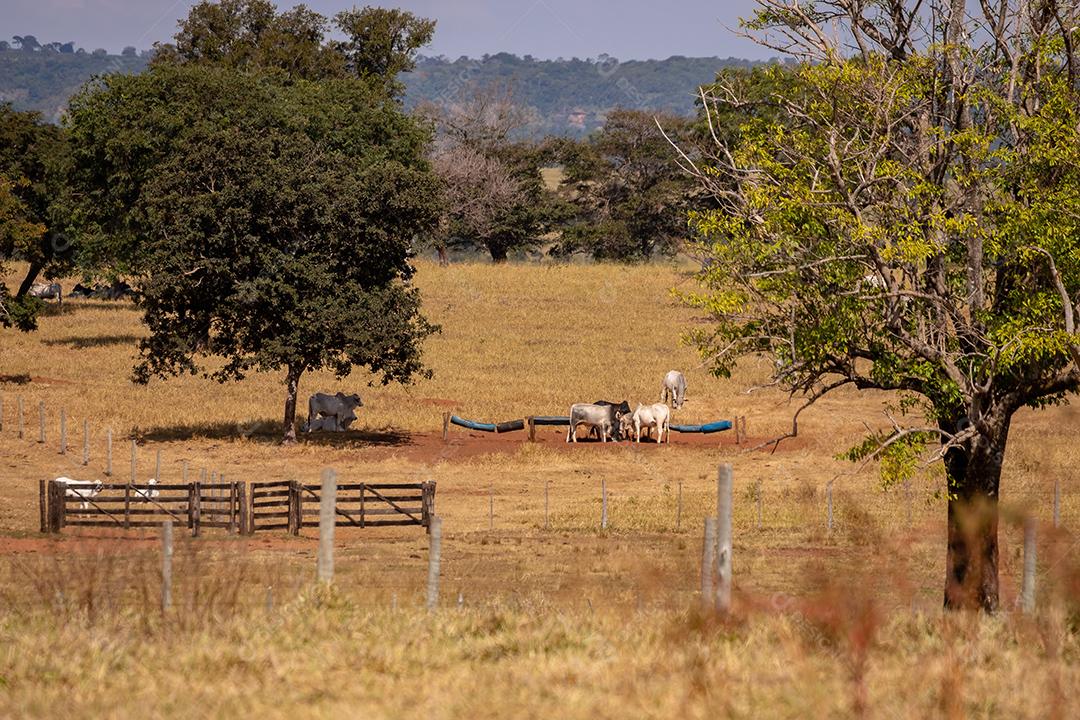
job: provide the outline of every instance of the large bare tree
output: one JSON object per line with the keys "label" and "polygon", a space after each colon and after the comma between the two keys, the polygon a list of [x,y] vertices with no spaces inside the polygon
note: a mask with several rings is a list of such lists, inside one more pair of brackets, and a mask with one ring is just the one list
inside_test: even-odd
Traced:
{"label": "large bare tree", "polygon": [[[1049,0],[817,0],[759,0],[759,9],[742,27],[761,44],[797,59],[798,66],[774,69],[786,90],[771,97],[782,113],[749,118],[732,139],[719,135],[707,156],[685,153],[679,159],[720,205],[692,216],[712,265],[701,277],[707,290],[691,299],[715,318],[695,339],[722,375],[742,356],[765,353],[776,358],[774,384],[804,398],[787,438],[798,433],[798,415],[820,397],[844,386],[893,391],[900,397],[888,424],[851,452],[852,459],[891,459],[890,468],[909,466],[916,458],[943,460],[948,486],[948,541],[944,598],[947,607],[998,608],[998,512],[1003,462],[1014,413],[1059,402],[1080,390],[1080,341],[1075,324],[1080,296],[1080,121],[1077,86],[1080,3]],[[710,119],[748,101],[741,86],[721,81],[701,94]]]}

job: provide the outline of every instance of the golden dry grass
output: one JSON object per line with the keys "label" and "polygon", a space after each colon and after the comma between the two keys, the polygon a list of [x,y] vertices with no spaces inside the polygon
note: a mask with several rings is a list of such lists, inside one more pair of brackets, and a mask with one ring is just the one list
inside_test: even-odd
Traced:
{"label": "golden dry grass", "polygon": [[[843,581],[884,614],[864,682],[869,705],[883,718],[942,714],[943,683],[958,683],[962,709],[974,716],[1038,717],[1077,684],[1075,634],[1059,628],[1053,655],[1025,624],[993,621],[954,631],[939,625],[945,513],[937,476],[929,471],[912,486],[910,523],[904,493],[880,489],[872,468],[856,469],[834,459],[870,425],[882,424],[883,395],[839,393],[804,415],[800,439],[773,454],[741,452],[727,432],[693,445],[676,435],[671,446],[566,447],[554,429],[532,446],[516,435],[496,442],[454,429],[455,442],[443,448],[439,436],[444,409],[484,421],[563,412],[571,402],[603,398],[653,402],[666,369],[684,369],[690,398],[677,420],[699,422],[745,415],[757,440],[787,429],[794,406],[774,391],[744,392],[766,378],[766,366],[751,360],[730,381],[711,377],[678,338],[697,319],[671,299],[670,289],[693,281],[680,267],[421,265],[417,278],[429,317],[444,328],[426,347],[434,378],[411,387],[367,387],[364,374],[337,383],[330,374],[304,377],[301,392],[359,390],[366,401],[354,434],[281,448],[276,442],[284,391],[279,376],[257,375],[228,386],[189,376],[138,388],[128,380],[141,327],[137,313],[125,304],[73,301],[43,318],[37,334],[0,331],[0,375],[35,377],[29,384],[3,383],[4,425],[0,437],[0,563],[8,607],[0,617],[0,716],[48,716],[64,705],[86,716],[153,708],[156,715],[304,714],[397,716],[407,707],[446,717],[609,716],[621,708],[631,716],[840,716],[855,713],[848,658],[815,645],[818,619],[810,610],[776,613],[771,598],[818,597]],[[103,477],[103,433],[108,426],[117,434],[116,469],[123,478],[129,456],[120,438],[138,437],[141,467],[149,478],[153,454],[162,451],[165,479],[177,477],[181,460],[243,480],[314,478],[327,465],[349,480],[435,479],[445,529],[443,598],[463,596],[467,609],[428,619],[415,610],[425,575],[427,538],[411,529],[339,533],[336,600],[305,596],[315,562],[313,537],[205,538],[207,576],[229,585],[238,567],[246,567],[239,604],[219,622],[178,632],[140,623],[137,630],[116,629],[146,604],[123,577],[88,579],[110,553],[135,553],[141,544],[74,536],[44,542],[37,540],[37,479],[47,476]],[[1019,512],[1033,511],[1043,520],[1041,577],[1049,598],[1068,594],[1071,561],[1045,559],[1071,541],[1046,533],[1054,480],[1062,482],[1064,527],[1080,523],[1075,487],[1077,414],[1069,407],[1022,415],[1013,432],[1003,488],[1010,518],[1002,526],[1002,599],[1014,602],[1020,567]],[[724,460],[736,466],[735,579],[741,619],[737,629],[702,628],[685,610],[695,606],[702,519],[714,506],[715,466]],[[60,604],[26,577],[70,577],[60,595],[122,595],[97,622],[80,622],[86,604]],[[66,409],[74,453],[57,454],[57,412]],[[1032,698],[1007,691],[1026,666],[1040,678]],[[68,665],[88,669],[98,681],[70,689],[62,672]],[[91,426],[92,465],[78,467],[82,419]],[[835,478],[835,529],[825,528],[825,487]],[[48,442],[35,443],[37,402],[48,407]],[[610,493],[610,529],[599,531],[601,479]],[[26,405],[26,438],[15,437],[15,397]],[[262,594],[273,584],[280,614],[263,617]],[[544,485],[551,491],[551,530],[543,529]],[[763,492],[764,523],[758,528],[755,491]],[[488,530],[489,492],[495,497],[495,531]],[[675,519],[680,483],[684,499],[680,528]],[[31,660],[24,653],[36,643],[48,650]],[[205,705],[184,704],[190,686]],[[51,651],[72,653],[61,665]],[[203,615],[197,602],[183,613]]]}

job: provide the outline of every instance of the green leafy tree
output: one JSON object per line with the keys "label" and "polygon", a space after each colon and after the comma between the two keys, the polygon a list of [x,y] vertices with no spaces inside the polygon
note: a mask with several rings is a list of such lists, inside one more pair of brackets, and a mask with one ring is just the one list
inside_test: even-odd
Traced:
{"label": "green leafy tree", "polygon": [[671,256],[680,249],[688,235],[686,218],[696,186],[691,177],[672,162],[672,149],[661,128],[673,139],[689,141],[693,121],[673,115],[657,115],[635,110],[617,110],[609,114],[602,130],[586,141],[568,144],[563,152],[566,175],[564,193],[568,191],[577,214],[563,232],[562,240],[554,250],[556,254],[586,253],[599,260],[645,261],[656,256]]}
{"label": "green leafy tree", "polygon": [[62,163],[65,150],[62,134],[58,127],[44,122],[38,113],[16,111],[9,105],[0,105],[0,175],[10,181],[9,191],[17,197],[27,222],[45,229],[39,233],[22,233],[0,236],[0,259],[18,258],[28,263],[28,270],[16,292],[19,297],[24,296],[41,273],[51,276],[59,275],[71,268],[73,249],[65,234],[54,231],[53,217],[57,214],[55,202],[61,191]]}
{"label": "green leafy tree", "polygon": [[[31,219],[31,212],[16,192],[17,188],[15,183],[0,175],[0,243],[3,243],[3,250],[0,254],[0,278],[6,273],[5,260],[10,257],[12,248],[34,246],[45,233],[45,227]],[[0,327],[15,327],[23,331],[29,331],[36,328],[36,316],[41,304],[39,300],[25,295],[18,297],[11,295],[6,284],[0,281]],[[22,185],[28,181],[22,180]]]}
{"label": "green leafy tree", "polygon": [[385,88],[388,95],[399,95],[402,89],[397,76],[414,68],[416,52],[431,41],[436,23],[401,10],[368,7],[340,12],[334,18],[332,24],[346,39],[329,41],[326,37],[332,23],[325,17],[301,4],[280,14],[271,0],[203,0],[192,7],[173,43],[158,46],[153,64],[198,63],[277,73],[292,79],[320,80],[329,78],[360,77]]}
{"label": "green leafy tree", "polygon": [[[704,290],[687,299],[713,317],[713,325],[692,335],[718,374],[726,374],[743,355],[769,354],[777,362],[773,384],[806,397],[788,436],[797,435],[799,413],[821,397],[842,387],[891,391],[900,398],[890,423],[848,454],[856,460],[882,459],[887,481],[921,461],[942,460],[947,481],[948,513],[945,601],[947,608],[998,608],[998,511],[1004,457],[1015,412],[1062,402],[1080,390],[1080,340],[1075,323],[1080,287],[1080,121],[1076,79],[1080,65],[1071,38],[1078,11],[1042,12],[1049,3],[983,2],[984,15],[971,20],[963,0],[888,3],[889,13],[857,0],[824,0],[813,4],[764,0],[747,27],[770,47],[807,61],[792,73],[799,90],[771,95],[784,117],[766,113],[742,123],[732,144],[719,143],[708,157],[680,156],[718,206],[691,215],[712,265],[702,276]],[[741,89],[721,81],[706,99],[709,112],[730,111],[741,103]],[[835,44],[835,37],[851,38],[854,56]]]}
{"label": "green leafy tree", "polygon": [[68,123],[77,149],[71,178],[82,201],[75,212],[92,247],[104,257],[123,258],[142,292],[141,306],[151,335],[141,342],[135,380],[201,371],[220,381],[241,379],[250,371],[284,371],[286,392],[283,433],[286,442],[295,441],[295,413],[299,381],[305,372],[326,367],[343,377],[358,365],[380,375],[383,382],[407,382],[424,371],[420,344],[434,329],[422,316],[409,260],[413,239],[430,232],[436,221],[437,186],[426,160],[430,131],[403,114],[398,104],[366,81],[351,79],[280,84],[261,75],[201,64],[161,65],[139,76],[108,76],[73,100]]}

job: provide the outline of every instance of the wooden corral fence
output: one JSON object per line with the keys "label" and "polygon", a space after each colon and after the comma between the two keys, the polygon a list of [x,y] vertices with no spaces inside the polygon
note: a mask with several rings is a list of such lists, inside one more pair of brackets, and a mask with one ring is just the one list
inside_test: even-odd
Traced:
{"label": "wooden corral fence", "polygon": [[248,504],[246,498],[246,484],[242,482],[167,484],[103,483],[70,487],[61,481],[43,481],[39,484],[41,527],[43,532],[58,533],[65,527],[114,527],[122,529],[156,527],[168,519],[181,526],[186,525],[196,537],[203,529],[214,528],[224,529],[233,534],[248,532]]}
{"label": "wooden corral fence", "polygon": [[[232,534],[248,534],[260,531],[284,530],[297,536],[304,527],[317,527],[322,486],[294,481],[255,482],[249,486],[243,482],[140,485],[121,483],[103,483],[86,486],[68,486],[62,482],[41,480],[39,489],[42,532],[58,533],[65,527],[115,527],[120,529],[158,527],[167,520],[190,529],[194,537],[207,528],[223,529]],[[348,527],[401,526],[417,525],[430,531],[431,519],[435,512],[435,481],[418,483],[347,483],[338,485],[335,505],[336,525]]]}
{"label": "wooden corral fence", "polygon": [[[419,483],[344,483],[337,485],[335,505],[336,526],[347,527],[405,526],[414,525],[430,530],[430,520],[435,511],[435,481]],[[321,485],[300,483],[296,481],[254,482],[251,487],[251,512],[250,531],[286,529],[290,534],[299,534],[304,527],[318,527],[319,505],[321,497]]]}

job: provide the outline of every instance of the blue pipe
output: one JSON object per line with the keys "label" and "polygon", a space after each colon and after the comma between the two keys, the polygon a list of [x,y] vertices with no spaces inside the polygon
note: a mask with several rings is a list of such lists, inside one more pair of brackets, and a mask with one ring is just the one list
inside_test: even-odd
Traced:
{"label": "blue pipe", "polygon": [[708,434],[731,429],[733,424],[729,421],[718,421],[701,425],[671,425],[669,430],[682,433],[699,433]]}

